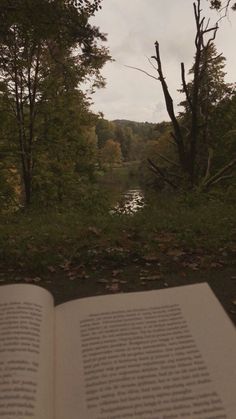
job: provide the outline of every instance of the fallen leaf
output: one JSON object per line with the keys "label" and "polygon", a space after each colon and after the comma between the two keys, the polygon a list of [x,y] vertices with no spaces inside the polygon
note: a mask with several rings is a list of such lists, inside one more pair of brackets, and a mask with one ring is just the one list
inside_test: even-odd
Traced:
{"label": "fallen leaf", "polygon": [[218,262],[212,262],[210,265],[211,268],[217,268],[222,266],[222,264]]}
{"label": "fallen leaf", "polygon": [[151,275],[153,276],[148,276],[147,275],[146,280],[150,281],[154,281],[159,280],[161,279],[161,275]]}
{"label": "fallen leaf", "polygon": [[63,269],[64,271],[68,271],[70,268],[70,264],[72,263],[68,260],[65,260],[64,263],[59,265],[59,267]]}
{"label": "fallen leaf", "polygon": [[97,283],[106,284],[108,283],[108,280],[104,279],[100,279],[96,281]]}
{"label": "fallen leaf", "polygon": [[48,270],[52,273],[56,272],[56,269],[52,266],[48,266]]}
{"label": "fallen leaf", "polygon": [[157,237],[160,241],[161,242],[173,242],[173,241],[175,238],[175,234],[171,233],[162,232],[164,233],[160,233]]}
{"label": "fallen leaf", "polygon": [[41,281],[43,280],[39,277],[36,277],[31,280],[36,283]]}
{"label": "fallen leaf", "polygon": [[183,250],[179,249],[172,249],[168,251],[167,254],[169,256],[171,256],[175,258],[178,258],[186,254]]}
{"label": "fallen leaf", "polygon": [[112,272],[112,276],[115,277],[121,272],[123,271],[120,270],[113,270]]}
{"label": "fallen leaf", "polygon": [[116,281],[116,283],[112,283],[112,284],[107,286],[106,289],[108,289],[110,291],[114,292],[118,292],[119,290],[119,285]]}
{"label": "fallen leaf", "polygon": [[37,283],[41,281],[43,280],[39,277],[35,277],[33,278],[29,277],[25,277],[24,280],[24,282],[31,283]]}
{"label": "fallen leaf", "polygon": [[150,255],[152,254],[148,255],[147,255],[143,257],[144,261],[149,262],[158,262],[159,260],[159,258],[155,255]]}
{"label": "fallen leaf", "polygon": [[197,263],[193,262],[185,262],[184,261],[183,266],[189,268],[193,270],[199,270],[199,267]]}
{"label": "fallen leaf", "polygon": [[99,236],[100,235],[100,231],[95,227],[92,227],[92,226],[88,228],[88,230],[89,232],[95,234],[93,235]]}

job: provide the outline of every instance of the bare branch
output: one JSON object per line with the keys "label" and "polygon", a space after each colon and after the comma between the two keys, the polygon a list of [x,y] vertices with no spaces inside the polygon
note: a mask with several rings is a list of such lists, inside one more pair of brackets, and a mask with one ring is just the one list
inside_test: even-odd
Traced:
{"label": "bare branch", "polygon": [[150,74],[144,70],[139,68],[127,65],[123,65],[128,68],[134,69],[143,73],[152,78],[156,80],[158,80],[160,79]]}
{"label": "bare branch", "polygon": [[149,159],[147,159],[147,160],[151,167],[148,168],[156,175],[160,175],[166,183],[170,185],[173,189],[177,189],[178,188],[176,184],[175,184],[167,178],[163,171],[157,166]]}
{"label": "bare branch", "polygon": [[170,140],[170,143],[176,145],[174,146],[178,146],[178,144],[175,136],[173,132],[170,133],[170,134],[174,141],[174,142]]}
{"label": "bare branch", "polygon": [[188,89],[186,82],[185,75],[185,70],[184,63],[181,63],[181,73],[183,89],[187,99],[189,105],[191,110],[192,110],[192,104]]}
{"label": "bare branch", "polygon": [[159,48],[159,44],[156,40],[155,44],[156,52],[155,60],[156,59],[158,67],[159,79],[162,85],[162,89],[164,94],[166,106],[167,111],[173,124],[175,133],[175,139],[176,143],[180,146],[181,152],[180,150],[182,162],[184,160],[183,140],[181,130],[174,111],[173,100],[168,90],[168,86],[167,85],[163,74]]}
{"label": "bare branch", "polygon": [[[149,57],[146,57],[148,60],[151,66],[157,71],[158,71],[158,68],[156,68]],[[154,58],[156,57],[152,57],[150,58]]]}
{"label": "bare branch", "polygon": [[[218,23],[228,15],[229,5],[230,7],[231,0],[227,0],[226,5],[225,3],[222,7],[218,8],[217,8],[219,13],[221,14],[224,10],[224,14],[221,16],[220,17],[217,22]],[[234,9],[236,3],[234,3],[234,6],[233,4],[232,9]],[[213,3],[212,1],[211,3]]]}
{"label": "bare branch", "polygon": [[160,158],[173,165],[179,168],[180,166],[179,164],[170,159],[158,152],[155,153],[160,157]]}
{"label": "bare branch", "polygon": [[236,158],[232,160],[232,161],[222,168],[213,176],[207,181],[205,183],[203,186],[206,188],[207,188],[213,184],[215,184],[218,179],[220,179],[227,171],[232,169],[236,164]]}
{"label": "bare branch", "polygon": [[209,30],[214,31],[213,34],[213,35],[208,41],[206,47],[207,48],[209,47],[210,43],[214,41],[215,40],[218,28],[218,25],[216,25],[216,26],[206,31],[205,33],[211,31]]}
{"label": "bare branch", "polygon": [[235,176],[231,175],[226,175],[222,176],[216,179],[215,181],[211,182],[210,186],[214,185],[224,180],[229,179],[231,179]]}
{"label": "bare branch", "polygon": [[209,148],[208,153],[208,159],[206,173],[203,181],[203,185],[210,176],[210,172],[211,166],[213,155],[213,149],[211,148]]}

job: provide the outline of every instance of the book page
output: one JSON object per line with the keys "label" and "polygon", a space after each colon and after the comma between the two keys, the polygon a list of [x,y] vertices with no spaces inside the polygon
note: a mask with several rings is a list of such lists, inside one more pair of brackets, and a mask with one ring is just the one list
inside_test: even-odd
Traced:
{"label": "book page", "polygon": [[64,304],[56,308],[56,419],[86,419],[231,419],[236,419],[236,337],[235,328],[207,284],[193,285],[163,290],[99,297],[88,298]]}
{"label": "book page", "polygon": [[0,415],[1,419],[53,419],[53,374],[54,370],[53,366],[54,314],[53,298],[45,289],[31,285],[9,285],[0,287]]}

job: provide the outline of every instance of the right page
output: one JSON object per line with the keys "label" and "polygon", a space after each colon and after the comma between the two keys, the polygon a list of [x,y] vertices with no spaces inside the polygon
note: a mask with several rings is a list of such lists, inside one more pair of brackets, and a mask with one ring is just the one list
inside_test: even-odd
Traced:
{"label": "right page", "polygon": [[70,302],[56,307],[56,419],[86,419],[183,419],[236,419],[236,337],[235,328],[207,284],[198,284],[170,289],[90,298]]}

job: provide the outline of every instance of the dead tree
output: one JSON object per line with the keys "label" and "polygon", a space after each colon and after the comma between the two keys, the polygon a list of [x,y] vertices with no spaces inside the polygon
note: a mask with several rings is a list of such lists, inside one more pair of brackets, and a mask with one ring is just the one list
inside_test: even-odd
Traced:
{"label": "dead tree", "polygon": [[[202,81],[205,72],[208,66],[207,53],[211,45],[215,39],[218,28],[217,22],[214,26],[209,27],[209,19],[206,23],[205,17],[202,17],[201,0],[198,0],[193,4],[196,27],[195,46],[195,56],[193,68],[193,78],[191,92],[186,82],[185,69],[184,63],[181,63],[181,71],[182,87],[190,113],[190,128],[186,134],[185,127],[181,126],[180,119],[176,116],[172,98],[163,72],[159,44],[156,40],[155,45],[155,55],[151,57],[155,61],[156,65],[149,61],[158,73],[158,78],[143,70],[136,67],[126,66],[142,72],[155,79],[160,81],[165,101],[166,108],[173,127],[172,137],[177,150],[179,165],[190,188],[199,186],[203,189],[207,189],[212,185],[217,183],[231,175],[224,175],[236,166],[236,160],[234,159],[228,163],[213,176],[210,175],[210,171],[213,155],[212,147],[208,147],[208,157],[204,176],[200,180],[197,168],[197,160],[199,155],[201,131],[203,130],[205,141],[207,137],[208,114],[204,118],[204,123],[202,123],[202,118],[200,106],[200,100]],[[149,159],[150,170],[158,176],[161,176],[166,183],[176,189],[177,185],[171,180],[166,175],[154,162]]]}
{"label": "dead tree", "polygon": [[[156,54],[152,57],[156,62],[157,66],[158,78],[161,83],[167,111],[173,126],[172,136],[177,147],[178,156],[180,165],[186,177],[191,188],[199,184],[199,180],[196,165],[199,150],[200,130],[203,128],[206,134],[208,119],[205,115],[205,123],[204,127],[201,126],[200,103],[199,103],[202,79],[207,68],[208,62],[204,58],[211,44],[215,39],[218,28],[218,24],[209,28],[209,21],[205,24],[205,17],[201,17],[201,0],[197,0],[197,3],[194,3],[194,13],[196,26],[195,47],[196,48],[195,55],[193,80],[191,92],[189,91],[185,76],[185,68],[184,63],[181,63],[181,70],[182,86],[191,115],[190,129],[187,135],[185,134],[178,118],[176,117],[172,98],[169,92],[168,87],[163,73],[159,45],[158,41],[155,44],[155,50]],[[200,185],[203,189],[207,189],[212,185],[226,178],[225,173],[230,171],[235,167],[236,163],[235,159],[228,163],[214,175],[210,177],[210,167],[212,160],[212,150],[209,146],[209,154],[204,179],[200,181]],[[160,174],[159,168],[152,164],[152,169],[156,170],[156,174]],[[166,182],[170,184],[167,178]]]}
{"label": "dead tree", "polygon": [[[185,73],[185,68],[184,63],[181,63],[181,69],[182,85],[191,114],[191,123],[189,132],[186,139],[179,121],[175,114],[172,97],[169,92],[163,73],[159,47],[159,43],[155,42],[155,47],[156,55],[152,57],[157,62],[157,70],[164,95],[166,107],[168,113],[173,125],[173,131],[172,136],[176,144],[181,167],[187,178],[191,187],[195,185],[197,181],[196,164],[198,150],[199,128],[199,99],[201,83],[201,79],[205,70],[201,66],[202,60],[204,53],[211,43],[215,38],[218,27],[218,25],[209,28],[209,22],[205,23],[205,18],[201,16],[200,0],[198,0],[194,5],[194,13],[196,25],[195,49],[196,47],[195,56],[193,81],[191,95],[186,82]],[[207,35],[210,35],[206,41]]]}

